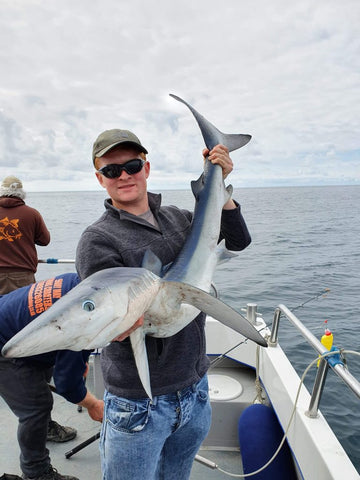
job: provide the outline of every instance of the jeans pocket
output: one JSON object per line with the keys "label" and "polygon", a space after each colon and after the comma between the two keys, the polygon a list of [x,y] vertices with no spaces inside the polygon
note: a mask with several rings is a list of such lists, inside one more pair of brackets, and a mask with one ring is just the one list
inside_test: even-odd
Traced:
{"label": "jeans pocket", "polygon": [[197,396],[200,401],[206,402],[209,400],[209,396],[208,381],[207,375],[205,375],[198,383],[196,386],[196,390]]}
{"label": "jeans pocket", "polygon": [[143,430],[149,419],[149,400],[130,400],[120,397],[113,396],[108,400],[108,404],[106,408],[106,421],[116,430],[129,433],[134,433]]}

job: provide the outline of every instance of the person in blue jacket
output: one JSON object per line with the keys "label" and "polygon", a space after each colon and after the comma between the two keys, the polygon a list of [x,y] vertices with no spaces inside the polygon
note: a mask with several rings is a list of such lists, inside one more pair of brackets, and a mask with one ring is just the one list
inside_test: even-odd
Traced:
{"label": "person in blue jacket", "polygon": [[[70,402],[85,407],[93,420],[102,422],[103,412],[103,401],[96,398],[87,390],[84,380],[87,369],[87,363],[90,351],[79,351],[61,350],[24,358],[10,359],[0,356],[0,394],[11,410],[19,418],[18,431],[18,439],[20,450],[20,465],[24,480],[79,480],[75,477],[62,475],[51,466],[49,451],[46,447],[47,434],[53,402],[53,398],[48,382],[53,377],[57,393]],[[50,279],[42,281],[20,288],[0,297],[0,350],[6,342],[71,289],[79,283],[80,279],[75,273],[67,273]]]}

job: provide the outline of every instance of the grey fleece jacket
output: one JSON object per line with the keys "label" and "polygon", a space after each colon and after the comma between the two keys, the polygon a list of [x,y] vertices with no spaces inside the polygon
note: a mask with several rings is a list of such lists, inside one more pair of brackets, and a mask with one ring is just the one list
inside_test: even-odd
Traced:
{"label": "grey fleece jacket", "polygon": [[[161,206],[161,195],[148,193],[150,207],[159,225],[158,229],[146,221],[125,211],[114,208],[110,199],[105,200],[105,213],[83,232],[78,245],[76,257],[76,267],[81,280],[97,271],[108,268],[121,266],[130,267],[137,267],[141,266],[145,251],[150,248],[159,258],[164,266],[173,262],[179,253],[189,233],[193,213],[173,206]],[[204,330],[205,315],[201,312],[189,325],[172,337],[160,339],[147,336],[146,343],[149,363],[152,392],[154,396],[175,392],[196,382],[206,373],[209,363],[206,355],[205,334]],[[138,375],[131,348],[130,342],[127,338],[124,342],[115,342],[102,350],[102,370],[106,389],[113,394],[129,398],[142,398],[146,397]],[[250,244],[251,239],[238,205],[234,210],[224,210],[222,214],[220,240],[225,238],[226,247],[230,250],[242,250]]]}

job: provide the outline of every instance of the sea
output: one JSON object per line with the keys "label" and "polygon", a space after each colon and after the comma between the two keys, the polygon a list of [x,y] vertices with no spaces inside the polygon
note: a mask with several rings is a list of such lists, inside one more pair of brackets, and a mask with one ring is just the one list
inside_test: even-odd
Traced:
{"label": "sea", "polygon": [[[245,308],[247,303],[255,303],[267,324],[271,326],[275,309],[280,304],[285,304],[320,340],[326,325],[333,333],[335,346],[360,353],[360,186],[312,186],[305,187],[249,188],[235,189],[233,196],[239,203],[252,237],[251,245],[228,262],[219,266],[215,274],[214,281],[221,299],[237,310]],[[56,192],[28,193],[26,203],[40,211],[51,233],[51,243],[46,247],[38,247],[39,258],[74,259],[78,240],[83,230],[100,216],[104,210],[105,193],[101,191],[79,192]],[[360,471],[360,401],[334,373],[330,370],[323,392],[320,408],[356,467]],[[300,375],[316,356],[300,334],[282,317],[280,326],[279,341]],[[194,198],[190,190],[183,190],[156,192],[162,194],[163,204],[170,204],[193,210]],[[74,264],[60,263],[56,264],[39,264],[36,280],[42,280],[66,272],[74,271]],[[360,357],[346,353],[346,362],[351,373],[360,381]],[[315,374],[315,367],[305,379],[305,384],[311,392]]]}

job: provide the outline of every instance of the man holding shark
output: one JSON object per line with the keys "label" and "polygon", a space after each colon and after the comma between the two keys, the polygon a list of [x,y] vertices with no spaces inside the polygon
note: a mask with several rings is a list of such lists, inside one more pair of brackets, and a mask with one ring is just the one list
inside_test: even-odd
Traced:
{"label": "man holding shark", "polygon": [[[156,313],[140,315],[136,323],[102,350],[102,370],[106,389],[103,427],[100,444],[103,478],[109,480],[132,479],[165,480],[189,478],[193,460],[210,427],[211,414],[206,373],[209,365],[205,343],[205,315],[194,308],[193,321],[172,336],[162,335],[146,336],[146,351],[151,383],[151,394],[144,390],[140,366],[133,353],[137,333],[146,321],[151,326],[151,319],[156,319]],[[178,278],[172,266],[164,275],[162,267],[171,264],[178,268],[180,254],[194,224],[192,213],[172,206],[161,206],[161,196],[148,192],[146,183],[150,173],[150,164],[146,156],[148,152],[135,134],[127,130],[113,129],[100,134],[93,146],[93,161],[99,183],[111,197],[105,201],[105,212],[100,219],[84,231],[77,248],[76,267],[82,280],[99,271],[116,267],[145,267],[162,277],[176,283]],[[219,215],[220,240],[224,239],[227,249],[239,251],[247,247],[251,239],[238,203],[225,193]],[[206,162],[220,166],[224,179],[234,167],[227,147],[218,142],[202,151]],[[194,194],[202,188],[201,178],[193,187]],[[186,276],[192,269],[185,267],[184,284],[192,282]],[[204,286],[200,278],[198,287],[208,291],[207,278]],[[200,277],[202,268],[207,269],[205,264],[197,267]],[[247,143],[247,139],[233,150]],[[172,302],[165,297],[165,302]]]}

